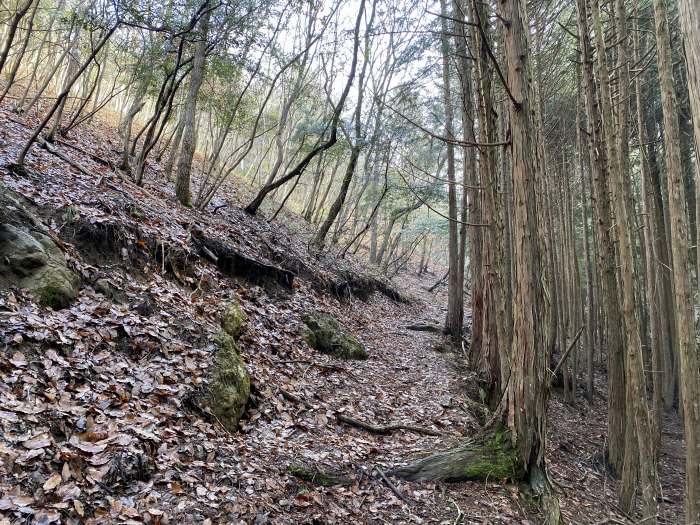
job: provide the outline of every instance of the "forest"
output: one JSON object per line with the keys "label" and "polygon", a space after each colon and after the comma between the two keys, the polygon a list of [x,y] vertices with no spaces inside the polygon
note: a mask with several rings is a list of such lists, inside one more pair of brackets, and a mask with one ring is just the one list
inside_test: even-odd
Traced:
{"label": "forest", "polygon": [[356,524],[700,524],[700,163],[700,2],[696,0],[46,0],[0,0],[0,524]]}

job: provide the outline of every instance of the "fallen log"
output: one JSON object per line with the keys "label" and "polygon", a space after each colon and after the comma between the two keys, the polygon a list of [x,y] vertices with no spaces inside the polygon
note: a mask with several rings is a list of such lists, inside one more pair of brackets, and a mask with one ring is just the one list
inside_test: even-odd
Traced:
{"label": "fallen log", "polygon": [[337,420],[348,425],[365,430],[371,433],[382,435],[387,435],[397,430],[405,430],[411,432],[427,435],[436,436],[440,436],[441,433],[428,428],[410,425],[406,425],[401,423],[393,423],[386,425],[374,425],[346,415],[337,412],[336,416]]}
{"label": "fallen log", "polygon": [[388,283],[380,279],[375,277],[355,275],[344,275],[342,280],[335,280],[331,281],[328,287],[334,294],[340,297],[355,296],[366,302],[374,292],[378,292],[399,303],[407,304],[411,302],[410,300],[395,289]]}
{"label": "fallen log", "polygon": [[326,487],[337,485],[347,485],[352,483],[352,479],[345,475],[337,473],[324,472],[314,468],[309,468],[301,466],[291,465],[286,468],[289,473],[302,480],[315,485]]}
{"label": "fallen log", "polygon": [[266,284],[270,282],[280,285],[291,290],[295,273],[248,256],[219,240],[208,237],[199,229],[192,229],[192,239],[202,256],[215,264],[222,273],[234,277],[242,277],[258,284]]}
{"label": "fallen log", "polygon": [[461,445],[452,449],[434,454],[409,465],[396,468],[386,472],[387,475],[410,481],[437,480],[451,482],[456,482],[474,480],[502,480],[506,479],[519,480],[523,478],[525,471],[516,451],[512,447],[509,434],[499,429],[492,433]]}
{"label": "fallen log", "polygon": [[443,327],[437,324],[431,323],[423,323],[417,322],[419,323],[413,323],[405,326],[405,329],[415,331],[427,332],[438,333],[443,333]]}

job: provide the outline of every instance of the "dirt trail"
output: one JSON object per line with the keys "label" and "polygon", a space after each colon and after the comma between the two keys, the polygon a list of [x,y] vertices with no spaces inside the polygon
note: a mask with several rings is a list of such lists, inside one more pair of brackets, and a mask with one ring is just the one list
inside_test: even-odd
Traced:
{"label": "dirt trail", "polygon": [[[397,275],[397,286],[416,299],[410,304],[397,303],[376,292],[365,302],[357,298],[341,301],[302,276],[295,280],[294,292],[270,293],[248,282],[224,276],[205,260],[188,258],[188,274],[169,272],[142,241],[148,234],[168,241],[170,253],[187,246],[188,224],[195,223],[255,256],[294,259],[320,279],[325,277],[323,264],[306,250],[307,225],[294,232],[292,215],[272,224],[246,216],[234,203],[216,215],[173,207],[171,187],[155,177],[144,190],[115,177],[104,165],[80,158],[95,176],[77,172],[46,151],[36,150],[30,160],[30,175],[21,179],[0,167],[1,180],[47,212],[46,219],[66,241],[71,262],[85,278],[78,299],[70,308],[58,311],[39,308],[33,298],[18,291],[0,293],[0,460],[0,525],[19,522],[192,524],[403,523],[530,523],[516,487],[498,480],[458,484],[393,482],[398,494],[376,473],[466,440],[478,429],[467,393],[477,391],[475,373],[464,369],[465,356],[435,352],[440,335],[406,329],[414,321],[442,323],[446,301],[444,286],[431,293],[426,291],[443,272],[419,278],[408,271]],[[606,387],[603,375],[596,375],[596,402],[565,406],[555,390],[551,397],[547,459],[561,499],[563,515],[572,523],[634,523],[615,508],[617,483],[608,476],[600,460],[605,444]],[[253,381],[254,395],[238,433],[229,433],[197,410],[193,399],[206,380],[214,351],[211,338],[217,332],[222,306],[232,299],[239,301],[250,319],[240,347]],[[367,347],[369,360],[345,362],[317,353],[301,341],[301,314],[316,309],[337,315]],[[63,226],[69,215],[93,225],[130,225],[129,248],[140,257],[130,263],[121,260],[121,250],[106,261],[88,259]],[[682,431],[676,416],[666,418],[660,473],[664,490],[661,510],[664,523],[677,523],[682,502]],[[339,422],[338,413],[376,425],[396,423],[430,428],[438,437],[401,430],[382,436]],[[0,130],[0,161],[12,158],[31,127],[8,119]],[[117,138],[111,128],[75,136],[82,149],[113,157]],[[289,472],[289,466],[341,472],[350,483],[325,487],[303,481]],[[113,301],[91,287],[97,277],[109,279],[123,298]],[[243,187],[234,181],[231,193]]]}
{"label": "dirt trail", "polygon": [[[475,483],[443,485],[432,483],[411,484],[393,480],[393,484],[411,504],[405,504],[377,474],[375,467],[383,470],[455,444],[476,431],[477,425],[467,406],[465,385],[475,381],[473,374],[463,369],[455,355],[438,353],[433,349],[442,337],[433,333],[408,330],[405,326],[418,321],[439,323],[443,320],[445,299],[443,291],[433,294],[424,291],[436,278],[430,275],[423,280],[407,275],[401,282],[418,301],[411,305],[399,305],[377,294],[367,303],[355,300],[340,306],[341,317],[367,345],[369,360],[342,364],[349,372],[331,373],[306,364],[293,364],[292,381],[288,387],[309,405],[298,407],[279,440],[259,450],[263,457],[275,457],[278,478],[267,478],[268,489],[287,479],[285,496],[275,501],[276,495],[268,493],[271,503],[268,517],[274,522],[307,522],[314,519],[321,523],[455,523],[511,522],[522,516],[514,493],[495,483]],[[309,487],[290,485],[284,469],[285,465],[302,466],[328,472],[343,472],[356,478],[350,487]],[[336,422],[336,411],[375,425],[398,423],[432,428],[441,435],[432,436],[406,431],[396,431],[389,435],[379,435]],[[275,434],[280,422],[257,423],[249,437]],[[492,485],[499,487],[497,495],[492,490]],[[248,459],[256,463],[253,453]]]}

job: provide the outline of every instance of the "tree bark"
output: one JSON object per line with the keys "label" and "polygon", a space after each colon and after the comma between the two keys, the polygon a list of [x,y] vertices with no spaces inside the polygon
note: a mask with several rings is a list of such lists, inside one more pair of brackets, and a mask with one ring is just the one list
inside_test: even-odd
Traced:
{"label": "tree bark", "polygon": [[[661,89],[661,99],[663,114],[669,211],[673,265],[674,294],[681,394],[683,406],[686,452],[685,523],[700,523],[700,389],[698,373],[698,360],[694,325],[688,256],[688,226],[686,210],[685,190],[680,155],[677,105],[673,79],[670,42],[666,6],[663,0],[653,0],[657,51],[657,59]],[[686,0],[681,0],[681,18],[686,35],[686,46],[689,69],[689,80],[693,112],[700,108],[700,94],[698,90],[698,61],[700,17],[696,6],[690,6]],[[694,113],[696,140],[700,129],[700,114]]]}
{"label": "tree bark", "polygon": [[592,153],[592,169],[593,189],[592,198],[595,210],[599,273],[601,277],[602,303],[601,316],[606,328],[606,345],[608,349],[608,460],[614,471],[621,474],[624,458],[625,399],[622,326],[617,279],[615,273],[615,256],[611,231],[611,221],[610,202],[608,191],[606,159],[593,73],[592,52],[590,41],[586,0],[577,0],[577,17],[583,68],[583,77],[586,111],[588,118],[588,126],[589,146]]}
{"label": "tree bark", "polygon": [[548,391],[549,380],[545,377],[547,360],[546,309],[542,278],[543,265],[541,248],[543,244],[542,231],[537,225],[543,220],[537,204],[536,185],[542,178],[538,144],[537,107],[532,81],[531,53],[529,43],[529,19],[525,0],[500,0],[499,5],[500,18],[508,22],[504,28],[504,49],[508,87],[513,97],[509,109],[511,132],[512,175],[514,204],[513,229],[515,265],[514,325],[511,355],[512,369],[507,393],[508,421],[519,457],[526,470],[531,487],[540,497],[544,508],[544,523],[557,524],[562,522],[558,502],[553,493],[547,474],[544,460]]}
{"label": "tree bark", "polygon": [[184,106],[182,117],[183,121],[182,144],[177,166],[175,189],[176,195],[181,204],[185,206],[191,206],[191,198],[190,183],[193,158],[197,142],[196,117],[197,100],[204,76],[206,59],[207,41],[210,17],[213,11],[209,8],[200,20],[199,40],[196,46],[188,93]]}
{"label": "tree bark", "polygon": [[627,335],[626,368],[626,381],[627,417],[625,454],[622,479],[622,506],[628,511],[632,510],[633,498],[638,470],[645,518],[650,515],[651,522],[656,523],[656,463],[646,395],[646,381],[644,373],[640,332],[636,311],[634,276],[634,255],[632,247],[631,221],[626,200],[625,188],[629,186],[629,155],[628,151],[629,129],[629,70],[625,5],[623,0],[616,0],[615,9],[619,43],[618,47],[619,97],[617,135],[614,130],[612,101],[602,28],[597,0],[591,0],[591,11],[596,39],[601,91],[602,118],[605,130],[610,171],[610,186],[613,199],[619,250],[622,296],[622,306],[624,325]]}
{"label": "tree bark", "polygon": [[[445,326],[453,344],[461,347],[463,316],[463,291],[459,281],[459,253],[457,195],[456,184],[454,145],[452,141],[446,144],[447,154],[448,213],[449,218],[448,257],[449,268],[448,285],[448,302]],[[446,0],[441,0],[441,42],[442,64],[443,100],[445,115],[444,133],[447,139],[454,141],[455,137],[453,126],[453,108],[451,96],[450,61],[450,40],[447,20],[448,16]]]}

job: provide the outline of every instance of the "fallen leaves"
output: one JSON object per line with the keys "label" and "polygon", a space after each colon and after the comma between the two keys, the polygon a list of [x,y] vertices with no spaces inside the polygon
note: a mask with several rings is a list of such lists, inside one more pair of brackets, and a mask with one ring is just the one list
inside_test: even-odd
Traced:
{"label": "fallen leaves", "polygon": [[91,454],[97,454],[104,451],[108,444],[95,444],[89,441],[84,441],[80,440],[76,435],[70,439],[69,443],[76,448],[86,453]]}
{"label": "fallen leaves", "polygon": [[49,492],[53,490],[60,485],[63,478],[61,474],[56,473],[47,479],[42,486],[42,487],[45,492]]}
{"label": "fallen leaves", "polygon": [[[65,235],[60,211],[71,205],[82,221],[102,228],[117,227],[125,235],[105,265],[78,252],[76,239],[65,237],[68,260],[86,282],[76,303],[59,312],[43,309],[21,291],[0,292],[0,428],[0,512],[18,522],[55,523],[322,523],[454,523],[456,502],[473,523],[522,522],[523,515],[508,490],[495,483],[452,487],[396,482],[399,489],[416,503],[410,509],[370,473],[375,465],[385,468],[451,443],[446,438],[399,431],[384,437],[338,424],[333,414],[342,410],[366,421],[437,425],[446,436],[473,431],[476,422],[463,404],[464,386],[475,379],[458,371],[446,357],[430,352],[433,335],[401,333],[408,320],[442,318],[442,304],[432,296],[414,305],[398,305],[381,296],[364,303],[352,299],[343,304],[317,290],[338,261],[308,254],[306,225],[269,223],[250,218],[232,205],[217,216],[173,206],[171,187],[156,179],[147,193],[85,159],[84,164],[111,181],[114,191],[37,149],[30,157],[40,175],[16,178],[0,168],[4,183],[54,213],[53,228]],[[210,338],[218,329],[218,310],[235,295],[249,315],[249,327],[240,344],[254,383],[253,399],[238,434],[225,433],[193,400],[205,390],[213,352]],[[262,288],[225,278],[189,251],[189,228],[193,224],[250,254],[301,272],[291,295],[278,296]],[[332,358],[311,353],[299,336],[299,314],[310,309],[333,312],[353,327],[371,352],[371,360],[351,365],[356,380],[307,363],[338,367]],[[349,486],[312,488],[289,476],[283,466],[299,461],[344,470],[352,480]],[[83,149],[114,157],[118,142],[110,129],[88,134],[74,134]],[[97,290],[96,279],[103,278],[121,295],[118,301]],[[21,143],[22,128],[9,130],[1,150]],[[403,274],[405,285],[419,294],[425,283]],[[189,257],[172,265],[168,251],[177,249]],[[147,253],[152,238],[159,239],[161,254]],[[183,265],[170,273],[163,263],[162,252],[172,266]],[[590,496],[580,507],[597,502]],[[140,219],[131,211],[138,205]]]}
{"label": "fallen leaves", "polygon": [[47,447],[51,445],[51,441],[47,433],[42,433],[33,437],[22,442],[23,447],[30,450],[34,450],[43,448]]}

